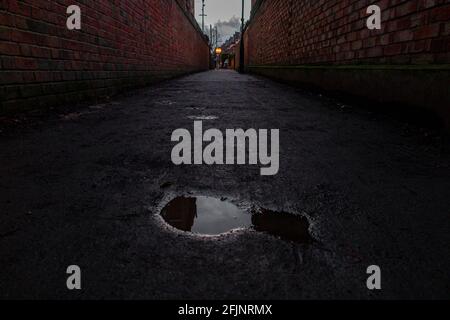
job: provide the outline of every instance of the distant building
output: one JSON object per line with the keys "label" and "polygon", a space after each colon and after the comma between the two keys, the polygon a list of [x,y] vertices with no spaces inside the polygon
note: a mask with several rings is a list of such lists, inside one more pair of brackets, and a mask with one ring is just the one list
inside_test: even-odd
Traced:
{"label": "distant building", "polygon": [[222,61],[226,61],[227,60],[228,62],[226,66],[221,66],[231,69],[237,69],[238,63],[237,65],[236,56],[238,56],[240,36],[240,32],[237,32],[232,36],[221,46],[222,50]]}

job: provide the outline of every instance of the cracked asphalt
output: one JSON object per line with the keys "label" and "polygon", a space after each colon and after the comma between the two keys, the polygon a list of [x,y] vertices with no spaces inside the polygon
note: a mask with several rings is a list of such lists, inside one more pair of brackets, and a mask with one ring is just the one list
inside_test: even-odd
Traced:
{"label": "cracked asphalt", "polygon": [[[210,71],[162,83],[100,105],[88,106],[70,112],[50,116],[31,125],[0,132],[0,298],[59,299],[346,299],[447,299],[450,291],[450,157],[439,137],[429,136],[413,125],[261,78],[227,71]],[[195,195],[225,198],[243,208],[255,205],[270,209],[305,215],[311,223],[310,232],[317,242],[301,245],[286,242],[256,231],[241,229],[216,237],[204,237],[175,231],[163,222],[158,211],[176,195]],[[259,166],[175,166],[171,163],[171,133],[178,128],[192,129],[195,117],[205,117],[204,128],[232,129],[237,128],[280,129],[280,170],[277,176],[260,177]],[[69,291],[66,287],[66,268],[74,263],[82,269],[82,291]],[[369,291],[366,286],[367,266],[380,265],[382,273],[382,291]]]}

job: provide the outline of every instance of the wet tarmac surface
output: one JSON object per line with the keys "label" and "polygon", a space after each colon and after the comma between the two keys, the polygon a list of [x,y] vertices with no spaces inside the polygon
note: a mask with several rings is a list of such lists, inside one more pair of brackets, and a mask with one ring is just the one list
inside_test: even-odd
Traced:
{"label": "wet tarmac surface", "polygon": [[[153,86],[107,103],[56,115],[33,125],[0,131],[0,298],[108,299],[311,299],[341,298],[373,299],[447,298],[450,291],[450,158],[439,136],[425,135],[420,128],[348,105],[344,112],[339,103],[265,79],[231,72],[214,71],[190,76]],[[280,170],[276,176],[263,177],[256,166],[174,166],[171,161],[171,133],[178,128],[188,128],[201,117],[205,129],[216,128],[223,131],[228,128],[280,129]],[[236,228],[213,237],[175,230],[165,222],[159,212],[180,194],[188,198],[199,196],[223,199],[248,211],[253,206],[273,212],[298,214],[299,234],[309,234],[314,241],[306,243],[280,240],[255,228]],[[82,291],[66,290],[66,268],[74,263],[82,269]],[[368,291],[366,268],[375,263],[382,269],[382,291]],[[253,224],[262,225],[257,217]]]}

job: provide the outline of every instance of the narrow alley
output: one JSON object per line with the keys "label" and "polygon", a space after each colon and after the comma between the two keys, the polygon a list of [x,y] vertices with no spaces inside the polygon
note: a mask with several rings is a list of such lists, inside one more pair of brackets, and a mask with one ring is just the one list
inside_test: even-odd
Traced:
{"label": "narrow alley", "polygon": [[[48,116],[40,121],[10,128],[0,133],[0,253],[0,298],[79,298],[218,299],[383,298],[448,298],[450,259],[450,219],[450,155],[444,152],[439,137],[426,137],[421,129],[409,123],[263,78],[227,70],[212,70],[160,83],[107,102]],[[308,218],[312,244],[298,244],[282,240],[248,227],[211,237],[178,231],[163,222],[159,212],[169,201],[180,195],[205,196],[228,201],[245,211],[254,206],[301,215]],[[204,128],[280,129],[280,166],[277,176],[260,176],[259,167],[248,165],[174,166],[171,161],[172,132],[180,127],[193,131],[194,120],[202,121]],[[78,264],[83,270],[83,291],[68,291],[61,276],[70,264]],[[366,267],[373,264],[383,266],[383,292],[366,289]]]}

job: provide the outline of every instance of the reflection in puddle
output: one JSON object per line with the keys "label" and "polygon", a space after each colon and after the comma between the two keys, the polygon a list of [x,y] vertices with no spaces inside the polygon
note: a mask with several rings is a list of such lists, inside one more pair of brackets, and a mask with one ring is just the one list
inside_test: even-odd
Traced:
{"label": "reflection in puddle", "polygon": [[309,233],[309,223],[306,217],[296,215],[283,212],[276,212],[264,209],[255,210],[252,214],[247,213],[230,202],[209,197],[178,197],[167,204],[161,212],[162,217],[169,225],[183,231],[207,235],[216,235],[224,233],[234,229],[241,228],[253,227],[256,231],[263,232],[279,237],[284,240],[300,243],[310,243],[312,239]]}
{"label": "reflection in puddle", "polygon": [[272,235],[277,236],[284,240],[300,243],[312,243],[312,238],[309,233],[309,222],[306,217],[283,212],[276,212],[265,209],[258,209],[252,216],[252,223],[255,229],[255,230],[268,233]]}
{"label": "reflection in puddle", "polygon": [[251,216],[240,209],[232,203],[209,197],[178,197],[170,202],[162,211],[161,214],[165,221],[172,226],[180,230],[190,232],[209,235],[215,235],[227,232],[237,228],[247,227],[251,225]]}

